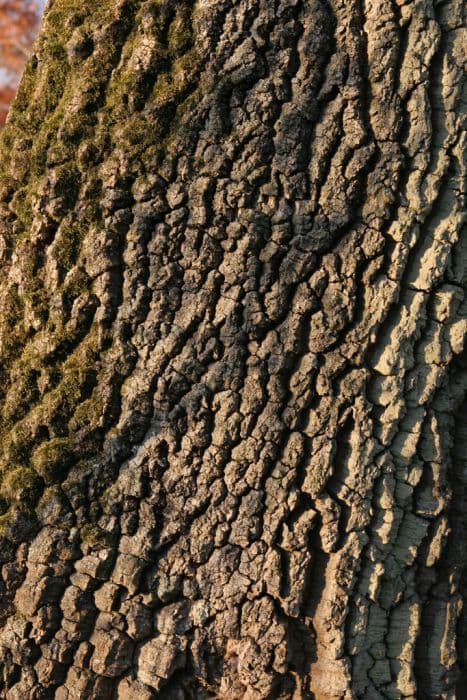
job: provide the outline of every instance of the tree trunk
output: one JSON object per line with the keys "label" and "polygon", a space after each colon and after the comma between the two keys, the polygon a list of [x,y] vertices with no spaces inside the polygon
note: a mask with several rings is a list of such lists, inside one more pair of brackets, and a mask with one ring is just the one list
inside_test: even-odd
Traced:
{"label": "tree trunk", "polygon": [[466,318],[467,245],[462,194],[464,166],[462,0],[81,0],[52,0],[1,141],[0,215],[2,268],[1,278],[0,589],[1,698],[132,699],[467,698],[467,615],[465,610],[467,541]]}

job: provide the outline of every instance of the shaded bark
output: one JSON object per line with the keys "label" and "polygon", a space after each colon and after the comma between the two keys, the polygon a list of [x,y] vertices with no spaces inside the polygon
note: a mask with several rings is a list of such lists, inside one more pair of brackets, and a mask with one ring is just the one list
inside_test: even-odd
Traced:
{"label": "shaded bark", "polygon": [[466,692],[465,599],[466,530],[465,413],[466,249],[463,190],[464,167],[462,1],[418,2],[319,0],[158,0],[83,1],[56,0],[49,5],[41,33],[1,141],[0,221],[2,248],[0,341],[1,363],[1,697],[11,698],[402,698],[463,698]]}

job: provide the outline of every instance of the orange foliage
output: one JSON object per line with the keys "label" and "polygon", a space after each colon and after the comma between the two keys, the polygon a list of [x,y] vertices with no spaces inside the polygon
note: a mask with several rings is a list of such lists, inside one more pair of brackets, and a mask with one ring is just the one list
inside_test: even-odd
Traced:
{"label": "orange foliage", "polygon": [[29,50],[37,32],[42,12],[42,0],[0,0],[0,126],[4,123],[10,102],[14,96]]}

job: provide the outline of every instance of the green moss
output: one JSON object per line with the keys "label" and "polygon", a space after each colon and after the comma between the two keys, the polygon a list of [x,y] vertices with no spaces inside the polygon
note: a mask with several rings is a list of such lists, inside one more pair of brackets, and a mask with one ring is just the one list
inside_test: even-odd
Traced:
{"label": "green moss", "polygon": [[95,524],[87,524],[82,527],[80,532],[82,543],[93,549],[97,549],[109,547],[115,544],[115,537]]}
{"label": "green moss", "polygon": [[86,229],[79,223],[74,221],[61,226],[55,240],[53,255],[61,269],[62,273],[67,273],[75,265]]}
{"label": "green moss", "polygon": [[25,186],[17,189],[13,197],[10,207],[16,215],[24,230],[28,230],[31,228],[33,220],[33,214],[31,204],[31,190]]}
{"label": "green moss", "polygon": [[71,418],[70,428],[77,430],[84,428],[82,427],[94,428],[99,426],[103,415],[104,407],[104,399],[96,392],[92,396],[81,403],[77,406]]}
{"label": "green moss", "polygon": [[0,517],[0,550],[2,557],[11,559],[14,555],[14,545],[24,542],[30,537],[37,527],[37,519],[34,509],[29,506],[20,503],[11,506],[5,514]]}
{"label": "green moss", "polygon": [[62,205],[57,213],[60,218],[67,211],[73,207],[77,199],[81,182],[81,176],[79,171],[74,162],[68,162],[54,170],[55,183],[54,186],[54,195],[61,197]]}
{"label": "green moss", "polygon": [[35,470],[42,478],[47,486],[65,480],[69,468],[73,462],[73,447],[74,443],[73,439],[69,437],[63,438],[55,438],[39,445],[32,454],[31,460],[31,464]]}
{"label": "green moss", "polygon": [[21,320],[24,309],[24,302],[19,294],[18,285],[14,284],[8,288],[3,297],[2,314],[2,322],[6,324],[11,329],[17,324],[18,320]]}
{"label": "green moss", "polygon": [[170,26],[168,33],[168,52],[170,57],[175,58],[185,53],[193,44],[193,34],[191,12],[191,8],[186,4],[181,3],[177,9],[176,15]]}
{"label": "green moss", "polygon": [[43,480],[33,469],[19,466],[13,469],[7,473],[3,481],[2,487],[3,497],[10,503],[21,503],[30,506],[34,506],[40,498],[43,488]]}
{"label": "green moss", "polygon": [[0,496],[0,516],[4,515],[8,510],[8,502],[5,498]]}
{"label": "green moss", "polygon": [[[63,109],[53,111],[44,118],[34,140],[33,148],[31,152],[31,175],[35,177],[39,177],[45,173],[50,163],[49,159],[51,154],[56,154],[56,149],[52,150],[52,145],[56,140],[57,132],[63,128],[65,117]],[[60,140],[61,152],[61,160],[72,160],[74,157],[74,147],[72,142]],[[67,102],[71,88],[63,94],[63,101]]]}
{"label": "green moss", "polygon": [[[42,35],[41,53],[46,57],[45,65],[42,70],[43,89],[34,89],[37,81],[36,71],[31,61],[27,66],[18,90],[18,94],[13,107],[11,119],[15,125],[25,128],[42,131],[49,115],[55,111],[64,95],[66,83],[69,76],[70,68],[68,64],[64,42],[67,35],[58,37],[49,31],[46,35]],[[47,41],[43,38],[47,36]]]}
{"label": "green moss", "polygon": [[25,288],[24,298],[34,312],[35,317],[43,324],[47,321],[49,310],[49,296],[46,288],[41,278],[35,275],[28,278]]}
{"label": "green moss", "polygon": [[39,392],[37,382],[38,373],[33,367],[24,367],[16,383],[14,395],[10,393],[3,405],[2,410],[2,420],[7,423],[11,423],[20,420],[27,412],[29,406],[39,398]]}
{"label": "green moss", "polygon": [[[45,16],[43,30],[36,44],[33,55],[27,64],[19,87],[16,99],[10,111],[10,119],[1,136],[0,142],[3,170],[9,169],[15,139],[28,135],[33,140],[33,147],[29,155],[29,177],[42,174],[46,170],[52,143],[55,157],[59,144],[62,160],[73,160],[77,146],[89,128],[93,126],[95,119],[91,114],[93,105],[97,106],[105,93],[105,85],[117,60],[120,47],[132,22],[135,3],[127,3],[116,9],[114,2],[103,0],[97,4],[88,0],[81,2],[77,13],[73,2],[63,1],[52,4]],[[84,66],[82,61],[71,65],[67,53],[67,44],[78,24],[83,24],[82,30],[92,35],[98,26],[106,26],[109,30],[103,33],[96,49]],[[82,107],[78,111],[67,108],[72,98],[75,103],[79,95]]]}
{"label": "green moss", "polygon": [[[178,130],[181,115],[202,96],[196,85],[202,59],[193,48],[192,3],[186,1],[145,3],[83,0],[77,9],[74,0],[56,0],[47,11],[44,30],[27,65],[11,115],[0,139],[0,196],[17,219],[10,229],[10,242],[19,262],[20,284],[7,293],[2,319],[2,368],[0,398],[4,398],[0,464],[4,478],[0,500],[0,518],[12,525],[11,504],[8,513],[2,513],[10,503],[20,504],[23,514],[34,504],[45,486],[63,481],[80,450],[82,456],[98,449],[103,433],[114,425],[121,387],[116,382],[109,397],[99,389],[105,363],[93,318],[92,282],[81,266],[80,256],[83,240],[93,226],[102,224],[100,166],[112,151],[121,149],[129,161],[125,175],[132,179],[144,172],[146,161],[161,162]],[[155,33],[154,59],[144,71],[129,59],[142,37],[143,18],[152,11],[155,23],[143,31]],[[78,26],[82,36],[92,37],[94,51],[84,59],[68,58],[69,42]],[[58,267],[57,288],[48,289],[43,271],[44,249],[56,235],[48,254],[54,255]],[[81,296],[87,305],[77,324],[67,322],[75,299]],[[106,541],[108,535],[96,527],[83,536],[90,542]],[[37,236],[37,220],[41,215],[53,223]],[[141,10],[140,21],[134,22],[135,12]],[[38,240],[42,233],[51,240]],[[54,313],[48,314],[52,300]],[[42,211],[37,218],[37,204]]]}
{"label": "green moss", "polygon": [[57,387],[43,397],[38,409],[41,422],[52,427],[58,434],[62,436],[68,432],[67,423],[74,409],[80,402],[82,391],[82,387],[85,380],[83,376],[89,368],[84,368],[65,366],[62,371],[62,378]]}
{"label": "green moss", "polygon": [[[10,464],[27,465],[30,457],[32,440],[30,432],[24,422],[25,421],[21,421],[16,424],[2,436],[3,456],[2,462],[10,470]],[[3,481],[2,483],[2,493],[3,491]]]}
{"label": "green moss", "polygon": [[[85,296],[88,301],[88,309],[87,316],[89,321],[91,320],[95,310],[99,303],[97,298],[89,291],[92,283],[86,271],[82,268],[75,267],[66,282],[61,289],[64,309],[68,315],[70,313],[74,302],[77,298]],[[65,269],[68,261],[71,265],[72,258],[70,253],[70,258],[64,259],[60,259]],[[72,243],[78,247],[78,241],[76,240]]]}

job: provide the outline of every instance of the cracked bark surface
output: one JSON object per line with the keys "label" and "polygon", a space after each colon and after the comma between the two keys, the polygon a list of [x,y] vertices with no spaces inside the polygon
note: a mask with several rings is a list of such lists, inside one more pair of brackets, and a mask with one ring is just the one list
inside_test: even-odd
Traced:
{"label": "cracked bark surface", "polygon": [[465,361],[467,249],[463,192],[465,170],[464,11],[462,0],[181,0],[52,1],[1,141],[0,192],[1,273],[0,582],[0,697],[7,699],[296,698],[467,698],[466,533],[467,524],[466,373]]}

